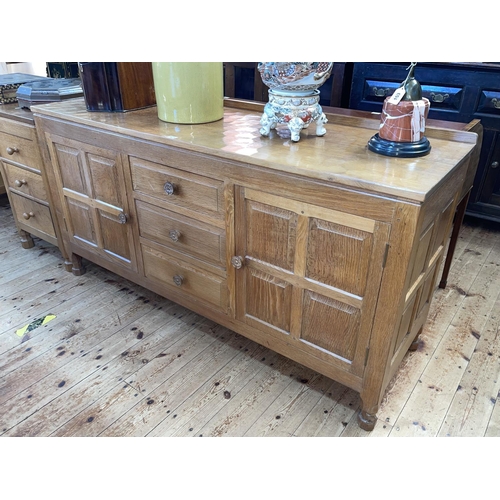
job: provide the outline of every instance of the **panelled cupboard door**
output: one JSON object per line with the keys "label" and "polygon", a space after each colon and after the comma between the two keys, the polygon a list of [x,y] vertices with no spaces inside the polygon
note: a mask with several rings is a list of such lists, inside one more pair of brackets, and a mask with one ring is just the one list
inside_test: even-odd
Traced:
{"label": "panelled cupboard door", "polygon": [[238,319],[275,337],[285,336],[288,342],[317,357],[327,360],[342,369],[356,375],[363,373],[385,258],[390,226],[373,220],[237,186],[235,200],[235,244],[236,254],[232,261],[235,268],[237,297],[236,314]]}
{"label": "panelled cupboard door", "polygon": [[63,208],[67,231],[72,242],[77,245],[89,248],[92,252],[97,252],[107,259],[136,271],[136,262],[131,225],[129,223],[125,186],[120,156],[118,152],[97,147],[61,137],[51,136],[51,154],[55,169],[59,190],[63,196]]}

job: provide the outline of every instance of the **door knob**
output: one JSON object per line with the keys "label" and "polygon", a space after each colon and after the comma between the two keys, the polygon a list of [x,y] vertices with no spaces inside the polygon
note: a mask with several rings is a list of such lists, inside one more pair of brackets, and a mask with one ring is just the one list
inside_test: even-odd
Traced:
{"label": "door knob", "polygon": [[242,257],[238,256],[233,256],[231,259],[231,263],[234,268],[236,269],[240,269],[243,265],[243,261]]}

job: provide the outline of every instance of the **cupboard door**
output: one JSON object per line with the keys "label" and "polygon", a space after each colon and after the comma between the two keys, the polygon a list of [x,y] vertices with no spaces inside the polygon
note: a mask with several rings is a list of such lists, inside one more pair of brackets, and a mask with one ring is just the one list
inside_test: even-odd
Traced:
{"label": "cupboard door", "polygon": [[238,319],[275,337],[286,337],[287,341],[316,356],[329,361],[356,375],[362,374],[383,270],[389,232],[389,225],[374,220],[291,200],[237,186],[235,199],[236,253],[236,314]]}
{"label": "cupboard door", "polygon": [[131,225],[129,219],[120,154],[114,151],[96,147],[60,137],[52,137],[51,148],[59,189],[63,196],[63,207],[67,230],[72,243],[88,248],[109,260],[136,271],[136,262]]}

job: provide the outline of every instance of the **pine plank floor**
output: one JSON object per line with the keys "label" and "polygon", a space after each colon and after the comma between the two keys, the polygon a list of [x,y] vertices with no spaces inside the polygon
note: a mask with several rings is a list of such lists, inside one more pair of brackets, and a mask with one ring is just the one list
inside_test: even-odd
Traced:
{"label": "pine plank floor", "polygon": [[[88,262],[86,275],[76,277],[64,270],[58,249],[37,238],[35,248],[24,250],[20,245],[10,208],[4,197],[0,207],[0,436],[122,436],[347,437],[496,437],[500,436],[500,224],[465,218],[445,291],[437,288],[420,348],[406,355],[384,398],[373,433],[360,430],[355,419],[360,403],[359,394],[153,293]],[[52,313],[57,318],[21,336],[15,332],[30,322]]]}

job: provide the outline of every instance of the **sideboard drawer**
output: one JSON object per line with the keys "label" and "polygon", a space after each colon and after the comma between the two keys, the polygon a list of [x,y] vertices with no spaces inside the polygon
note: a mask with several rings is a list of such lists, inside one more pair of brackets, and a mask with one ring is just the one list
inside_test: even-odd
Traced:
{"label": "sideboard drawer", "polygon": [[9,133],[2,133],[0,136],[0,156],[10,161],[28,166],[40,171],[42,167],[40,155],[37,144],[32,140],[16,136]]}
{"label": "sideboard drawer", "polygon": [[175,259],[168,255],[142,244],[142,252],[145,276],[150,279],[177,291],[177,292],[184,293],[196,299],[199,299],[216,307],[221,310],[227,311],[228,300],[227,283],[224,277],[218,276],[196,268],[184,262],[180,259]]}
{"label": "sideboard drawer", "polygon": [[49,207],[45,205],[16,194],[11,192],[11,202],[20,222],[24,225],[37,230],[54,238],[56,237]]}
{"label": "sideboard drawer", "polygon": [[133,188],[135,192],[151,196],[173,206],[178,206],[223,220],[224,214],[223,191],[223,182],[162,165],[131,156],[130,160]]}
{"label": "sideboard drawer", "polygon": [[159,208],[137,200],[136,204],[139,226],[139,234],[143,237],[168,247],[175,251],[187,254],[222,268],[225,268],[225,233],[223,229],[208,225],[173,212]]}
{"label": "sideboard drawer", "polygon": [[40,200],[47,201],[47,196],[43,181],[40,175],[31,171],[4,162],[4,167],[6,175],[5,183],[11,189]]}
{"label": "sideboard drawer", "polygon": [[0,134],[7,134],[26,139],[30,141],[36,141],[36,133],[34,128],[32,125],[19,122],[6,118],[0,116]]}

